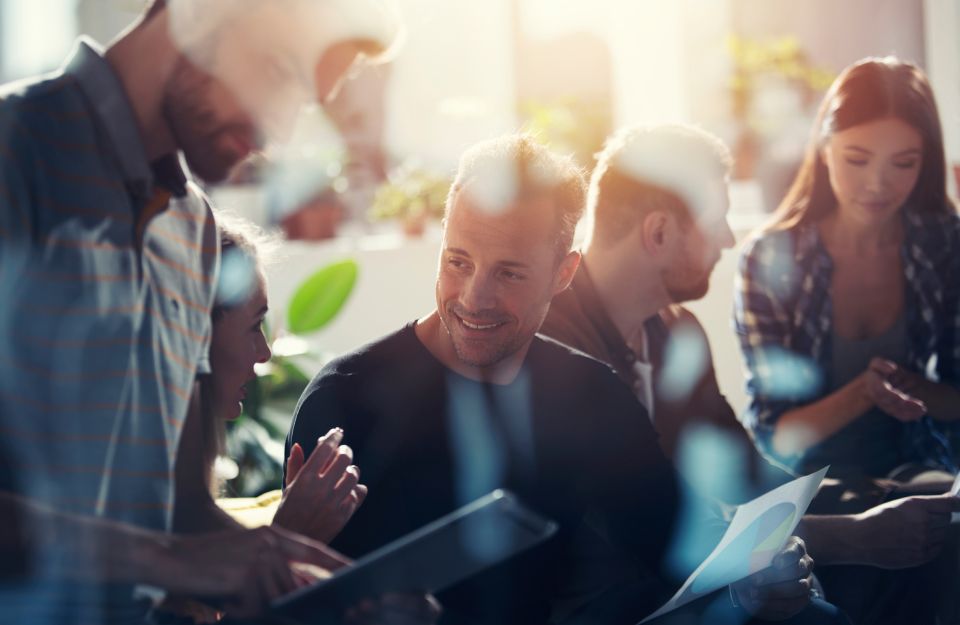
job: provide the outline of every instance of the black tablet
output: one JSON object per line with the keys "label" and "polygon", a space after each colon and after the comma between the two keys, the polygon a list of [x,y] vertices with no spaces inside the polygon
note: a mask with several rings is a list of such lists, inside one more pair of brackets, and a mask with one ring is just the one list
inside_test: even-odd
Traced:
{"label": "black tablet", "polygon": [[271,607],[278,615],[304,622],[321,622],[338,617],[344,609],[367,597],[373,597],[388,593],[436,593],[545,540],[556,532],[558,525],[525,507],[510,491],[498,490],[372,552],[336,572],[329,578],[298,590],[274,601]]}

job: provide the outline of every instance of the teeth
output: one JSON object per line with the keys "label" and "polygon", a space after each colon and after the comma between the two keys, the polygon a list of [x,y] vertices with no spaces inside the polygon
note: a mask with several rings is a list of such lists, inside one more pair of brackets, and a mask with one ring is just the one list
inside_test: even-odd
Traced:
{"label": "teeth", "polygon": [[496,323],[485,325],[480,325],[471,323],[465,320],[461,319],[462,323],[469,328],[477,330],[483,330],[493,328],[500,324]]}

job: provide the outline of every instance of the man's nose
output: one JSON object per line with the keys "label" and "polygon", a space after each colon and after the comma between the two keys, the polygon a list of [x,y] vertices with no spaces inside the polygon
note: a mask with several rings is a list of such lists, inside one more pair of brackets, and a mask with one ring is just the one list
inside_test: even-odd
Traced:
{"label": "man's nose", "polygon": [[475,312],[490,309],[495,307],[496,295],[496,289],[492,279],[482,275],[474,274],[466,283],[461,293],[460,302],[465,309]]}

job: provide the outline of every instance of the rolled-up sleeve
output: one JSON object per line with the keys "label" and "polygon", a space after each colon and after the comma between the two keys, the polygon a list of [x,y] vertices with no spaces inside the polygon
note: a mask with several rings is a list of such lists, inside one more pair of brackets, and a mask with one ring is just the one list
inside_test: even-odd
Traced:
{"label": "rolled-up sleeve", "polygon": [[797,458],[785,458],[773,453],[772,438],[777,421],[784,412],[801,404],[808,389],[818,386],[817,372],[808,366],[809,360],[795,354],[788,348],[792,328],[787,297],[803,279],[794,263],[787,233],[778,233],[772,237],[757,238],[747,243],[740,256],[735,282],[733,322],[744,360],[746,389],[750,402],[739,418],[761,452],[790,467],[795,466]]}

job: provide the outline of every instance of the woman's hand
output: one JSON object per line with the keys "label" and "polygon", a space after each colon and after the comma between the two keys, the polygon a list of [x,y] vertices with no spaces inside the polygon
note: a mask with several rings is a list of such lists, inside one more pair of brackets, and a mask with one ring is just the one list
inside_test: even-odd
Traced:
{"label": "woman's hand", "polygon": [[928,411],[925,403],[910,393],[915,387],[911,374],[892,361],[880,358],[872,358],[865,374],[865,387],[868,396],[874,404],[884,412],[903,422],[909,422],[918,420]]}
{"label": "woman's hand", "polygon": [[334,428],[318,441],[317,447],[305,462],[303,451],[299,444],[294,444],[287,462],[287,482],[284,494],[272,523],[322,542],[327,543],[339,533],[366,497],[367,487],[359,483],[359,469],[352,463],[352,451],[348,446],[340,445],[344,434],[339,428]]}

